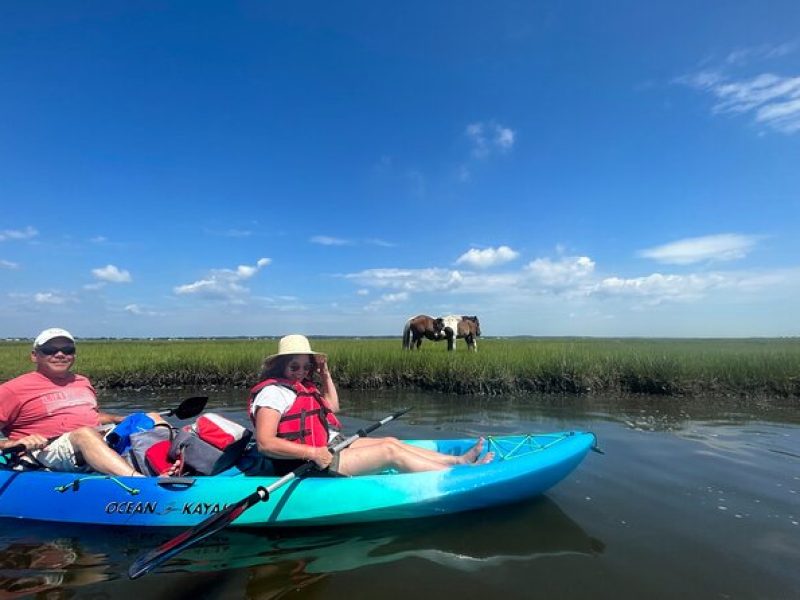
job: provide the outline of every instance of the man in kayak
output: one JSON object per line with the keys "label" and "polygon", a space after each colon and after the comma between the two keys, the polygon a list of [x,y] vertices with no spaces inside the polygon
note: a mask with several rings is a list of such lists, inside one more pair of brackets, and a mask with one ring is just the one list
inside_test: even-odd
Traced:
{"label": "man in kayak", "polygon": [[[278,353],[265,358],[259,383],[251,390],[248,411],[255,426],[257,446],[260,453],[270,458],[277,474],[281,475],[293,470],[305,461],[313,461],[322,470],[348,476],[375,473],[390,468],[403,472],[414,472],[446,469],[459,464],[480,464],[491,461],[493,453],[481,456],[484,440],[480,440],[466,453],[460,456],[444,454],[410,445],[391,437],[375,438],[360,438],[334,456],[328,450],[339,434],[340,424],[334,413],[339,411],[338,394],[329,369],[326,355],[312,350],[308,339],[301,335],[288,335],[279,341]],[[312,378],[315,374],[320,378],[321,392]]]}
{"label": "man in kayak", "polygon": [[70,372],[75,360],[76,348],[74,337],[65,329],[51,328],[41,332],[34,341],[31,360],[36,366],[35,370],[0,384],[0,430],[8,439],[0,441],[0,450],[22,444],[28,450],[22,460],[57,471],[76,471],[93,470],[107,474],[125,476],[142,476],[118,454],[109,447],[96,427],[100,425],[120,423],[124,417],[99,411],[94,388],[86,377]]}

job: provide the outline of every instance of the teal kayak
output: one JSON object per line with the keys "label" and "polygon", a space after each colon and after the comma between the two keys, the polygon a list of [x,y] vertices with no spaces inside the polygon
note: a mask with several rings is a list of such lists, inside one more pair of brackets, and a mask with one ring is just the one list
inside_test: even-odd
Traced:
{"label": "teal kayak", "polygon": [[[390,473],[353,477],[309,477],[296,480],[275,491],[267,502],[260,502],[236,519],[235,526],[310,526],[358,523],[443,515],[501,505],[541,494],[564,478],[576,468],[596,442],[594,434],[583,432],[560,432],[556,433],[489,437],[484,451],[496,453],[491,463],[477,465],[460,465],[446,470],[417,473]],[[259,486],[267,487],[278,479],[273,477],[249,477],[234,468],[212,477],[172,478],[133,478],[88,474],[0,470],[0,517],[102,525],[185,527],[193,526],[251,493]],[[475,439],[449,440],[404,440],[411,444],[445,453],[462,454],[475,444]]]}

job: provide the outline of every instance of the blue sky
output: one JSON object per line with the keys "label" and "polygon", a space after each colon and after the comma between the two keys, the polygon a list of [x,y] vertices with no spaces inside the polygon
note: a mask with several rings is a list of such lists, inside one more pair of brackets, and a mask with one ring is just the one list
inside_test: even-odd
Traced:
{"label": "blue sky", "polygon": [[79,336],[400,335],[404,321],[414,314],[478,314],[485,335],[694,336],[800,336],[800,5],[796,2],[341,2],[33,2],[0,4],[0,337],[31,337],[43,327],[64,326]]}

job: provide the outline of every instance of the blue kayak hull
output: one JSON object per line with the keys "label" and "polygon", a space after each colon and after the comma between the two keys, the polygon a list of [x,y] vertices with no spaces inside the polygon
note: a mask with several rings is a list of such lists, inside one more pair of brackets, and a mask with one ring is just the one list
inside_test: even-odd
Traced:
{"label": "blue kayak hull", "polygon": [[[442,471],[400,474],[394,473],[347,478],[333,477],[311,477],[293,481],[275,491],[267,502],[260,503],[244,513],[234,524],[240,526],[314,526],[426,517],[491,507],[538,495],[555,485],[575,469],[595,443],[594,434],[579,432],[489,437],[487,450],[495,452],[495,459],[488,464],[458,466]],[[34,471],[22,472],[0,470],[0,517],[104,525],[190,527],[254,491],[259,486],[268,486],[277,480],[271,477],[246,477],[235,469],[216,476],[176,480],[165,478],[114,478],[98,475]],[[462,454],[475,443],[474,439],[454,440],[405,440],[412,444],[446,453]]]}

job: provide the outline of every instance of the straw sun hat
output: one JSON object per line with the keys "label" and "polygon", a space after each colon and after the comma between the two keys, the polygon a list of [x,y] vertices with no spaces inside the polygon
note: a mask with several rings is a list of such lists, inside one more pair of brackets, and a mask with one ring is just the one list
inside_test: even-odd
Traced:
{"label": "straw sun hat", "polygon": [[302,354],[327,357],[327,355],[323,353],[312,351],[309,340],[303,335],[294,334],[283,337],[279,340],[277,353],[267,357],[264,362],[265,367],[269,367],[273,364],[274,360],[281,356],[289,355]]}

